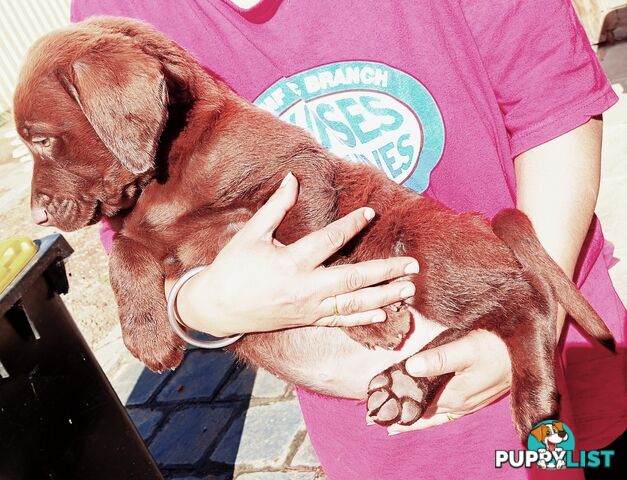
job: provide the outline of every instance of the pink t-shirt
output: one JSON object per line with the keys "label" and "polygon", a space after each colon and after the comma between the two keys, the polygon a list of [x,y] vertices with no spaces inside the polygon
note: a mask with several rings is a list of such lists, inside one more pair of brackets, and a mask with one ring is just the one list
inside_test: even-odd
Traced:
{"label": "pink t-shirt", "polygon": [[[240,94],[284,119],[309,129],[321,143],[353,161],[364,161],[384,170],[389,177],[458,211],[480,211],[489,217],[515,203],[514,156],[577,127],[611,106],[616,99],[568,0],[410,0],[404,1],[266,0],[250,11],[241,11],[225,0],[184,0],[154,3],[149,0],[74,0],[71,17],[76,21],[97,14],[137,17],[152,24],[192,52],[206,68],[216,73]],[[299,397],[311,439],[328,477],[335,480],[364,479],[525,478],[542,474],[528,470],[494,469],[494,450],[522,448],[511,424],[508,397],[458,421],[429,430],[388,437],[385,429],[365,426],[365,406],[352,401],[321,396],[300,389]],[[561,373],[562,419],[575,431],[577,449],[602,448],[625,429],[623,357],[613,357],[568,325],[562,355],[565,370]],[[599,222],[595,219],[583,251],[577,276],[578,285],[612,330],[619,344],[623,345],[625,309],[612,286],[607,269],[612,257],[605,245]],[[578,469],[551,473],[552,478],[584,478]],[[105,233],[105,242],[110,242],[111,231]]]}

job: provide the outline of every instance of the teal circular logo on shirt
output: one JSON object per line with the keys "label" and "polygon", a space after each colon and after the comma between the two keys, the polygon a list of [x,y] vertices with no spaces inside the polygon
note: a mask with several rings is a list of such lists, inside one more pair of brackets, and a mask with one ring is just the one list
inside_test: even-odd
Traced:
{"label": "teal circular logo on shirt", "polygon": [[357,61],[334,63],[314,68],[279,80],[264,91],[253,103],[279,116],[283,120],[306,129],[324,146],[339,156],[351,161],[368,163],[382,170],[389,178],[418,192],[422,192],[428,187],[430,175],[443,154],[445,135],[444,123],[437,104],[427,89],[417,80],[404,72],[381,63]]}

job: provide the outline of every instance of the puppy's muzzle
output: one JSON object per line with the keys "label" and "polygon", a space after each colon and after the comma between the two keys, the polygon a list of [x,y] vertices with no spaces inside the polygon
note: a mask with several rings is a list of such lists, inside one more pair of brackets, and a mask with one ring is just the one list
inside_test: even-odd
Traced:
{"label": "puppy's muzzle", "polygon": [[45,208],[37,207],[31,209],[31,215],[33,220],[36,224],[44,226],[48,223],[48,214]]}

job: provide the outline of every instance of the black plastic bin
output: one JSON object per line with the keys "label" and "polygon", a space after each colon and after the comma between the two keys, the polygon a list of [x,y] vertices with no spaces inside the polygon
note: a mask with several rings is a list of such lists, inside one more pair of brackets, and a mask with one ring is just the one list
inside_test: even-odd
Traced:
{"label": "black plastic bin", "polygon": [[61,300],[60,295],[67,292],[68,286],[63,260],[72,253],[72,249],[61,235],[51,235],[40,240],[38,253],[16,280],[0,297],[0,480],[61,479],[99,480],[162,479],[157,466]]}

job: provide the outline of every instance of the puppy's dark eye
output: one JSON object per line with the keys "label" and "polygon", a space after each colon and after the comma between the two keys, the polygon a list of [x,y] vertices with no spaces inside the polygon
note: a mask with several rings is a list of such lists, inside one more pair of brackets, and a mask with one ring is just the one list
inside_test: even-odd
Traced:
{"label": "puppy's dark eye", "polygon": [[36,144],[40,145],[44,147],[49,147],[51,143],[50,137],[36,137],[31,139],[32,142]]}

